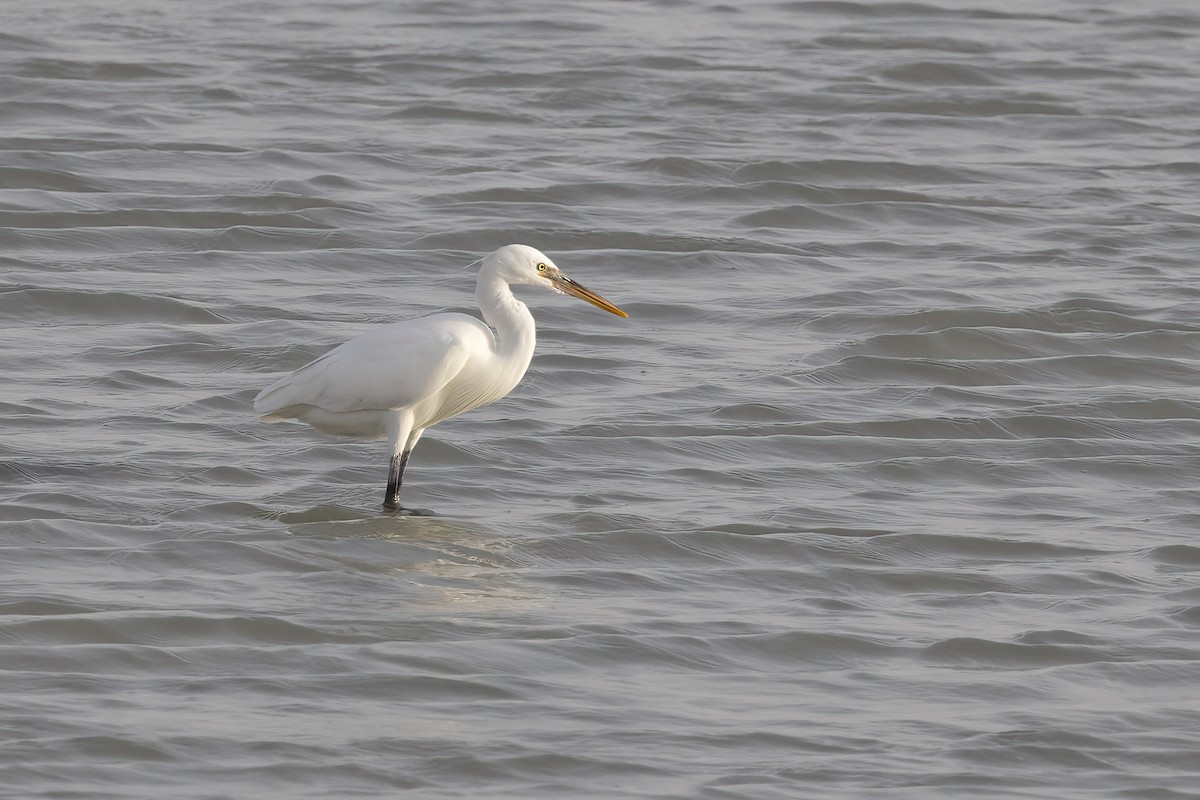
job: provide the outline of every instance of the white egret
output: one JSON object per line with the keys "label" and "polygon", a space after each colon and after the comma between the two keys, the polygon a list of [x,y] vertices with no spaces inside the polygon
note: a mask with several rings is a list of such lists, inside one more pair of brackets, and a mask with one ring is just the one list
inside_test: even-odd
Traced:
{"label": "white egret", "polygon": [[516,299],[510,288],[514,283],[540,286],[580,298],[619,317],[629,316],[608,301],[565,276],[549,258],[532,247],[516,244],[503,247],[483,258],[477,279],[476,298],[486,324],[467,314],[443,313],[387,325],[355,337],[263,390],[254,400],[254,409],[269,423],[295,418],[329,434],[368,439],[389,438],[392,456],[383,506],[401,513],[416,513],[398,505],[403,474],[412,450],[428,426],[504,397],[518,384],[528,369],[535,347],[535,322],[526,305]]}

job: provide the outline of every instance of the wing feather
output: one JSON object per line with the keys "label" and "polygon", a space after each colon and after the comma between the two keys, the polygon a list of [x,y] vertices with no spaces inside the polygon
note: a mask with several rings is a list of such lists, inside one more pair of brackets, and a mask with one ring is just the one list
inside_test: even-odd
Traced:
{"label": "wing feather", "polygon": [[294,406],[311,406],[334,412],[381,410],[411,406],[437,393],[464,368],[474,349],[488,344],[479,334],[486,333],[488,340],[492,339],[490,331],[478,320],[462,314],[443,314],[385,326],[356,337],[264,389],[255,399],[254,406],[259,414],[272,415]]}

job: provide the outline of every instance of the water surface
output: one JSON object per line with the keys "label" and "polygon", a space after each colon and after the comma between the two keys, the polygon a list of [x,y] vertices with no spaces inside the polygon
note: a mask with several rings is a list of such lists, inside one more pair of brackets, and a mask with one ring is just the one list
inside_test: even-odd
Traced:
{"label": "water surface", "polygon": [[[705,2],[163,3],[130,0],[85,6],[53,0],[9,13],[0,41],[0,217],[1,511],[6,579],[0,592],[0,784],[12,798],[798,798],[1197,798],[1200,463],[1200,293],[1195,284],[1199,11],[1183,0],[1122,5],[1085,0],[709,4]],[[530,244],[632,314],[624,321],[567,298],[524,292],[539,321],[539,350],[526,381],[507,399],[431,429],[412,458],[404,500],[438,514],[414,520],[381,512],[386,446],[330,440],[304,427],[262,425],[249,404],[261,386],[370,326],[444,309],[473,311],[473,259],[510,241]]]}

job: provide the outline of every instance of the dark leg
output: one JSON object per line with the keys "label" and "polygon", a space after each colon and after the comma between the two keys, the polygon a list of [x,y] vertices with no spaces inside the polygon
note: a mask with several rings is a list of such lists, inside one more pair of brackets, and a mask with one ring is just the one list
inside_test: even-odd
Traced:
{"label": "dark leg", "polygon": [[412,450],[406,450],[400,454],[392,456],[390,464],[388,481],[383,504],[386,509],[401,511],[405,510],[399,505],[399,494],[404,470]]}

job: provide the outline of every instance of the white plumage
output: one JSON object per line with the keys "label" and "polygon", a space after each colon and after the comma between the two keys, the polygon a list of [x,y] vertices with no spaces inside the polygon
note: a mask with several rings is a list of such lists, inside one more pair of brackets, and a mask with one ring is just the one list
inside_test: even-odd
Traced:
{"label": "white plumage", "polygon": [[392,460],[384,506],[399,511],[398,494],[408,456],[427,426],[504,397],[522,380],[532,357],[536,340],[535,323],[527,307],[513,296],[510,284],[538,285],[575,296],[620,316],[628,316],[617,307],[568,278],[541,251],[522,245],[508,245],[483,258],[476,287],[477,301],[487,325],[469,314],[445,313],[387,325],[354,338],[264,389],[254,400],[255,409],[267,423],[294,418],[332,435],[374,439],[387,436],[391,442]]}

